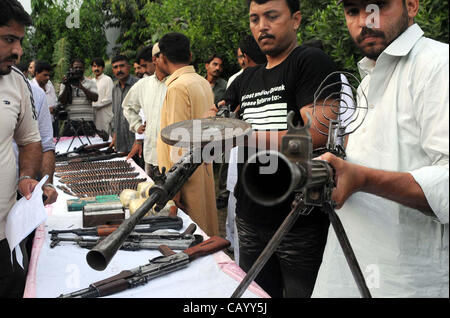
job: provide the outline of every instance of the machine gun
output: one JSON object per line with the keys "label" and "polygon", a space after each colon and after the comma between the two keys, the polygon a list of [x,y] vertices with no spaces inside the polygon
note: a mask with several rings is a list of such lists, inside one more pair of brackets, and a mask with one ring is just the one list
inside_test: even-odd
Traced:
{"label": "machine gun", "polygon": [[159,251],[164,255],[150,260],[148,264],[132,269],[123,271],[116,275],[101,281],[92,284],[87,288],[68,294],[59,295],[59,298],[90,298],[101,297],[111,295],[125,290],[143,285],[153,279],[187,267],[189,263],[199,257],[211,254],[221,250],[229,246],[231,242],[216,236],[214,236],[204,242],[189,248],[179,253],[176,253],[166,246],[160,246]]}
{"label": "machine gun", "polygon": [[[332,192],[335,185],[333,168],[325,161],[313,159],[317,155],[327,152],[331,152],[336,155],[345,158],[343,138],[355,130],[362,124],[368,109],[367,97],[362,96],[360,103],[366,101],[365,105],[358,105],[355,101],[352,105],[348,105],[349,93],[344,90],[333,93],[324,99],[322,104],[318,106],[318,99],[322,100],[323,92],[334,85],[350,88],[352,93],[357,91],[356,86],[341,81],[333,84],[325,85],[330,77],[337,74],[332,72],[322,83],[315,95],[313,115],[321,125],[313,126],[320,134],[329,135],[326,147],[313,153],[312,139],[310,134],[311,122],[311,117],[308,113],[308,122],[303,126],[293,126],[294,112],[289,113],[287,119],[288,129],[287,133],[282,139],[281,152],[270,150],[262,151],[251,156],[245,164],[242,172],[243,186],[247,193],[254,201],[266,206],[273,206],[286,200],[291,194],[295,193],[293,208],[242,281],[231,297],[241,297],[245,290],[258,274],[286,235],[300,216],[310,214],[314,207],[320,207],[328,216],[335,232],[362,297],[370,298],[371,296],[363,275],[341,222],[334,210],[335,205],[331,198]],[[261,173],[261,168],[267,168],[267,162],[278,164],[272,173]],[[274,172],[278,175],[277,180],[284,180],[281,184],[274,181]],[[359,82],[351,73],[344,73],[354,81]],[[325,107],[331,108],[333,113],[323,111]],[[344,115],[350,109],[351,114]],[[340,106],[335,106],[338,101]]]}
{"label": "machine gun", "polygon": [[[133,251],[145,249],[156,249],[161,245],[166,245],[175,250],[183,250],[193,245],[199,244],[203,241],[203,237],[200,235],[193,235],[196,229],[196,225],[192,223],[183,233],[176,233],[165,230],[158,230],[158,233],[151,234],[140,232],[132,232],[127,238],[120,248],[122,250]],[[88,238],[82,236],[68,237],[60,237],[58,232],[51,232],[51,242],[50,247],[53,248],[61,242],[74,242],[81,247],[90,249],[97,245],[104,237]]]}
{"label": "machine gun", "polygon": [[[203,164],[202,147],[211,142],[209,134],[203,139],[203,132],[200,128],[200,136],[193,125],[193,121],[187,120],[165,127],[161,132],[161,137],[164,142],[170,145],[175,145],[181,148],[183,143],[178,139],[178,135],[172,139],[172,132],[177,129],[182,128],[191,135],[190,139],[184,145],[190,149],[183,157],[166,172],[164,166],[161,172],[158,167],[152,165],[150,176],[155,183],[148,191],[148,197],[144,203],[128,219],[121,223],[118,229],[109,235],[90,251],[87,254],[86,258],[87,262],[93,269],[100,270],[104,270],[107,266],[112,258],[131,232],[140,221],[150,210],[154,205],[156,211],[161,211],[167,203],[170,200],[177,194],[200,165]],[[232,141],[243,135],[251,133],[251,126],[238,120],[228,119],[223,118],[219,120],[211,119],[201,119],[195,121],[206,130],[217,132],[222,136],[214,142],[219,144],[229,140]],[[234,126],[241,128],[233,130]],[[232,129],[225,130],[231,126]]]}

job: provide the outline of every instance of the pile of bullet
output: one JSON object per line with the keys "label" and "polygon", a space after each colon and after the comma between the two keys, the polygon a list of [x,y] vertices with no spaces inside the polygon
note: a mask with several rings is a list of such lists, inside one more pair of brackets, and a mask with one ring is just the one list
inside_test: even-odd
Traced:
{"label": "pile of bullet", "polygon": [[63,185],[59,185],[58,188],[67,194],[81,198],[86,197],[93,197],[101,195],[119,195],[125,189],[131,189],[136,190],[139,183],[147,181],[147,178],[137,178],[139,174],[130,163],[124,160],[116,160],[114,161],[86,162],[64,164],[66,165],[57,165],[55,171],[58,171],[55,175]]}

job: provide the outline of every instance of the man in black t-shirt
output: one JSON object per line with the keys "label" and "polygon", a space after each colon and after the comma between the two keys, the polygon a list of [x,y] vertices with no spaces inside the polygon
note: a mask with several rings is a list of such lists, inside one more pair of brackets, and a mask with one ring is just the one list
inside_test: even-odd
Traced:
{"label": "man in black t-shirt", "polygon": [[[294,111],[296,115],[295,121],[303,124],[307,120],[306,113],[312,114],[312,105],[314,101],[314,94],[324,79],[337,69],[331,59],[321,50],[297,45],[297,31],[300,25],[301,17],[298,0],[249,0],[249,17],[252,34],[263,52],[267,57],[267,63],[262,65],[246,69],[231,85],[227,91],[225,100],[233,108],[237,106],[239,117],[243,120],[252,124],[254,145],[261,145],[279,150],[281,137],[287,133],[287,113]],[[317,208],[308,216],[301,216],[294,226],[281,243],[255,280],[262,287],[273,297],[310,297],[321,261],[329,225],[328,216]],[[241,147],[239,151],[238,180],[235,190],[236,202],[236,222],[239,236],[240,254],[240,265],[245,272],[249,270],[290,211],[294,198],[293,194],[285,201],[275,206],[269,207],[263,206],[252,200],[242,187],[241,171],[250,152],[249,147]],[[311,128],[314,149],[326,145],[327,138]],[[266,187],[276,187],[276,184],[267,184]]]}

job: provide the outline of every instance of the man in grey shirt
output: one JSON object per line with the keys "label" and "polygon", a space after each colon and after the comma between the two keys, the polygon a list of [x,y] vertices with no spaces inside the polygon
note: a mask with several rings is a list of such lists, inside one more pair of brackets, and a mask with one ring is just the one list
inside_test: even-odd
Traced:
{"label": "man in grey shirt", "polygon": [[[113,88],[112,99],[112,108],[114,116],[113,118],[112,133],[113,139],[110,145],[115,148],[117,152],[126,152],[128,153],[132,150],[136,137],[134,133],[130,131],[128,122],[123,113],[122,104],[125,97],[128,93],[130,89],[139,79],[130,74],[131,65],[130,65],[127,57],[123,55],[119,55],[114,57],[111,62],[114,75],[117,80]],[[145,165],[142,155],[136,155],[132,157],[135,162],[144,169]],[[136,142],[140,142],[142,146],[142,140]]]}
{"label": "man in grey shirt", "polygon": [[64,129],[64,136],[85,135],[95,135],[94,114],[92,103],[98,101],[98,92],[96,82],[84,77],[85,63],[79,59],[75,59],[72,64],[71,75],[68,79],[67,75],[63,77],[60,89],[59,102],[64,105],[65,105],[68,112],[68,121]]}

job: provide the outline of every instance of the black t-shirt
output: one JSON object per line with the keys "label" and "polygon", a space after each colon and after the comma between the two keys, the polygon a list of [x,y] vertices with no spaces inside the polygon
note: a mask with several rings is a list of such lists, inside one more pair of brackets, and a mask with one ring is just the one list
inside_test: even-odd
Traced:
{"label": "black t-shirt", "polygon": [[[282,63],[271,69],[266,69],[266,64],[246,69],[240,76],[235,79],[226,92],[225,101],[234,109],[240,104],[239,118],[252,124],[253,130],[276,130],[281,131],[287,129],[287,114],[291,111],[295,112],[294,124],[298,121],[303,124],[300,114],[300,108],[313,103],[315,92],[329,74],[336,71],[336,66],[329,56],[322,51],[314,48],[300,46],[294,49],[291,53]],[[294,199],[294,193],[282,203],[278,205],[270,207],[263,206],[253,201],[247,194],[242,185],[241,172],[250,152],[248,148],[243,147],[239,148],[238,180],[235,189],[235,195],[237,199],[236,215],[251,223],[279,226],[291,210],[291,205]],[[300,226],[320,222],[327,222],[327,217],[322,211],[318,210],[312,212],[309,216],[301,217],[294,226]],[[336,85],[323,93],[325,97],[332,92],[337,90]],[[329,83],[336,83],[341,79],[337,76],[329,78]],[[271,184],[267,187],[276,187],[276,184]]]}

